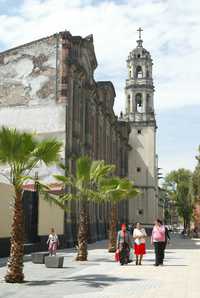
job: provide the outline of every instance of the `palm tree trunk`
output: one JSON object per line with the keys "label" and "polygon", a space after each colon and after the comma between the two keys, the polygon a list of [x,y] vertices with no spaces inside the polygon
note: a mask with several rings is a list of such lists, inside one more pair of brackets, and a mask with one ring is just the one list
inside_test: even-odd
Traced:
{"label": "palm tree trunk", "polygon": [[23,213],[22,200],[22,194],[21,190],[15,189],[15,201],[14,208],[13,221],[11,229],[11,243],[10,256],[8,260],[7,267],[8,265],[7,272],[5,277],[5,281],[11,283],[19,283],[23,282],[24,278],[23,269],[23,265],[24,241]]}
{"label": "palm tree trunk", "polygon": [[187,231],[187,225],[185,217],[183,218],[184,224],[184,233],[188,232]]}
{"label": "palm tree trunk", "polygon": [[88,230],[87,211],[87,201],[83,199],[81,202],[80,218],[78,236],[78,251],[76,259],[78,261],[87,261],[87,248]]}
{"label": "palm tree trunk", "polygon": [[116,234],[117,218],[117,204],[113,203],[111,206],[111,213],[109,225],[109,240],[108,251],[111,252],[115,252],[116,250]]}
{"label": "palm tree trunk", "polygon": [[191,231],[191,227],[190,220],[188,218],[187,227],[187,233],[190,238]]}

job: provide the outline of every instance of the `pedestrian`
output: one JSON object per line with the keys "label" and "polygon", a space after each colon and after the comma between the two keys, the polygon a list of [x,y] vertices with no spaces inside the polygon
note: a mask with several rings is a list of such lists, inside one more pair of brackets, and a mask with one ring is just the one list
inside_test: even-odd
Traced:
{"label": "pedestrian", "polygon": [[47,242],[48,246],[49,253],[52,257],[52,255],[56,255],[57,249],[59,245],[59,240],[57,234],[55,232],[54,228],[51,228],[50,234],[49,234]]}
{"label": "pedestrian", "polygon": [[[170,239],[170,235],[169,230],[167,226],[165,226],[165,239],[164,248],[163,259],[164,261],[165,256],[165,252],[167,245],[169,242],[171,238]],[[161,223],[162,225],[162,220]]]}
{"label": "pedestrian", "polygon": [[151,242],[153,246],[154,244],[155,256],[155,266],[163,265],[164,258],[165,240],[165,228],[160,219],[157,219],[153,228],[152,233]]}
{"label": "pedestrian", "polygon": [[121,265],[128,264],[129,262],[130,247],[131,249],[132,247],[132,241],[130,233],[127,231],[125,223],[121,225],[121,229],[122,230],[118,231],[117,238],[117,248],[116,246],[117,251],[119,254],[119,260]]}
{"label": "pedestrian", "polygon": [[130,235],[133,235],[133,225],[131,224],[129,224],[127,230],[129,231]]}
{"label": "pedestrian", "polygon": [[165,246],[164,248],[165,250],[167,245],[171,239],[169,230],[167,226],[165,226]]}
{"label": "pedestrian", "polygon": [[141,224],[138,222],[133,232],[134,246],[134,250],[136,257],[136,265],[142,265],[142,261],[143,257],[146,253],[146,240],[145,240],[147,236],[146,232],[144,228],[142,228]]}

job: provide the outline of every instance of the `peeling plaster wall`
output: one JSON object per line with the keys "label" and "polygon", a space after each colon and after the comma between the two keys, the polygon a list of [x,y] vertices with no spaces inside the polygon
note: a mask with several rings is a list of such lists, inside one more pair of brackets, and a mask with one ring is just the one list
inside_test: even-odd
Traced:
{"label": "peeling plaster wall", "polygon": [[[22,130],[36,132],[39,138],[50,137],[55,137],[60,140],[65,144],[65,117],[66,107],[64,103],[58,103],[56,95],[57,91],[57,77],[59,61],[57,61],[57,36],[53,36],[33,42],[0,54],[0,128],[2,125]],[[62,158],[64,158],[64,145],[63,147]]]}
{"label": "peeling plaster wall", "polygon": [[57,42],[56,37],[50,37],[50,38],[41,40],[6,52],[0,55],[0,107],[7,106],[26,105],[30,106],[40,104],[52,104],[56,98],[56,60]]}
{"label": "peeling plaster wall", "polygon": [[57,66],[60,62],[55,60],[57,60],[57,36],[52,36],[22,46],[5,52],[0,55],[0,126],[4,125],[22,130],[34,131],[38,134],[46,136],[53,134],[64,140],[65,132],[65,105],[57,103],[56,93],[57,91]]}

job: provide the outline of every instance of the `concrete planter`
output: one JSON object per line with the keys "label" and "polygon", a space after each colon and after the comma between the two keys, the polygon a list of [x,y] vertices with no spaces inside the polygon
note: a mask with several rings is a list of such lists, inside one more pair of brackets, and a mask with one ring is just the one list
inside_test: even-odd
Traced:
{"label": "concrete planter", "polygon": [[36,264],[44,264],[45,260],[45,257],[49,255],[49,253],[47,252],[35,252],[37,253],[33,253],[31,254],[32,260],[32,262]]}
{"label": "concrete planter", "polygon": [[60,256],[46,256],[45,259],[45,264],[47,268],[61,268],[63,267],[64,257]]}

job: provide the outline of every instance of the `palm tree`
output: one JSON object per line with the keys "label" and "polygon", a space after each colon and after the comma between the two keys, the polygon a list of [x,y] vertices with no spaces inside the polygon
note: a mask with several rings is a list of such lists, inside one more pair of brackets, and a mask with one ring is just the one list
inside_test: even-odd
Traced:
{"label": "palm tree", "polygon": [[117,216],[117,206],[119,202],[123,200],[132,199],[139,194],[139,190],[135,187],[131,181],[126,178],[115,177],[111,177],[107,179],[103,179],[100,184],[100,190],[102,197],[103,195],[104,200],[111,202],[111,206],[109,226],[109,240],[108,251],[111,252],[115,252],[116,248],[116,238]]}
{"label": "palm tree", "polygon": [[61,196],[61,201],[66,202],[71,200],[75,200],[79,201],[80,205],[80,216],[78,236],[78,250],[76,260],[79,261],[87,261],[87,252],[88,230],[88,225],[87,206],[88,202],[92,201],[97,202],[101,202],[102,198],[101,194],[98,189],[98,186],[101,180],[102,179],[112,174],[115,168],[113,165],[107,165],[102,161],[92,161],[92,159],[87,156],[84,156],[79,158],[76,162],[76,172],[74,176],[72,175],[63,176],[59,175],[55,175],[55,178],[60,181],[65,183],[65,185],[71,187],[71,192]]}
{"label": "palm tree", "polygon": [[[11,232],[11,237],[10,241],[11,243],[10,256],[8,262],[8,267],[5,279],[6,282],[18,283],[23,282],[24,278],[23,269],[23,250],[24,238],[23,215],[22,197],[23,195],[23,184],[28,180],[34,180],[31,175],[31,171],[41,162],[45,162],[46,166],[58,161],[62,144],[54,139],[48,139],[39,141],[30,133],[20,132],[15,129],[10,129],[3,126],[0,130],[0,163],[9,167],[9,175],[8,177],[9,183],[13,185],[14,193],[14,205]],[[42,187],[43,184],[37,183]]]}

